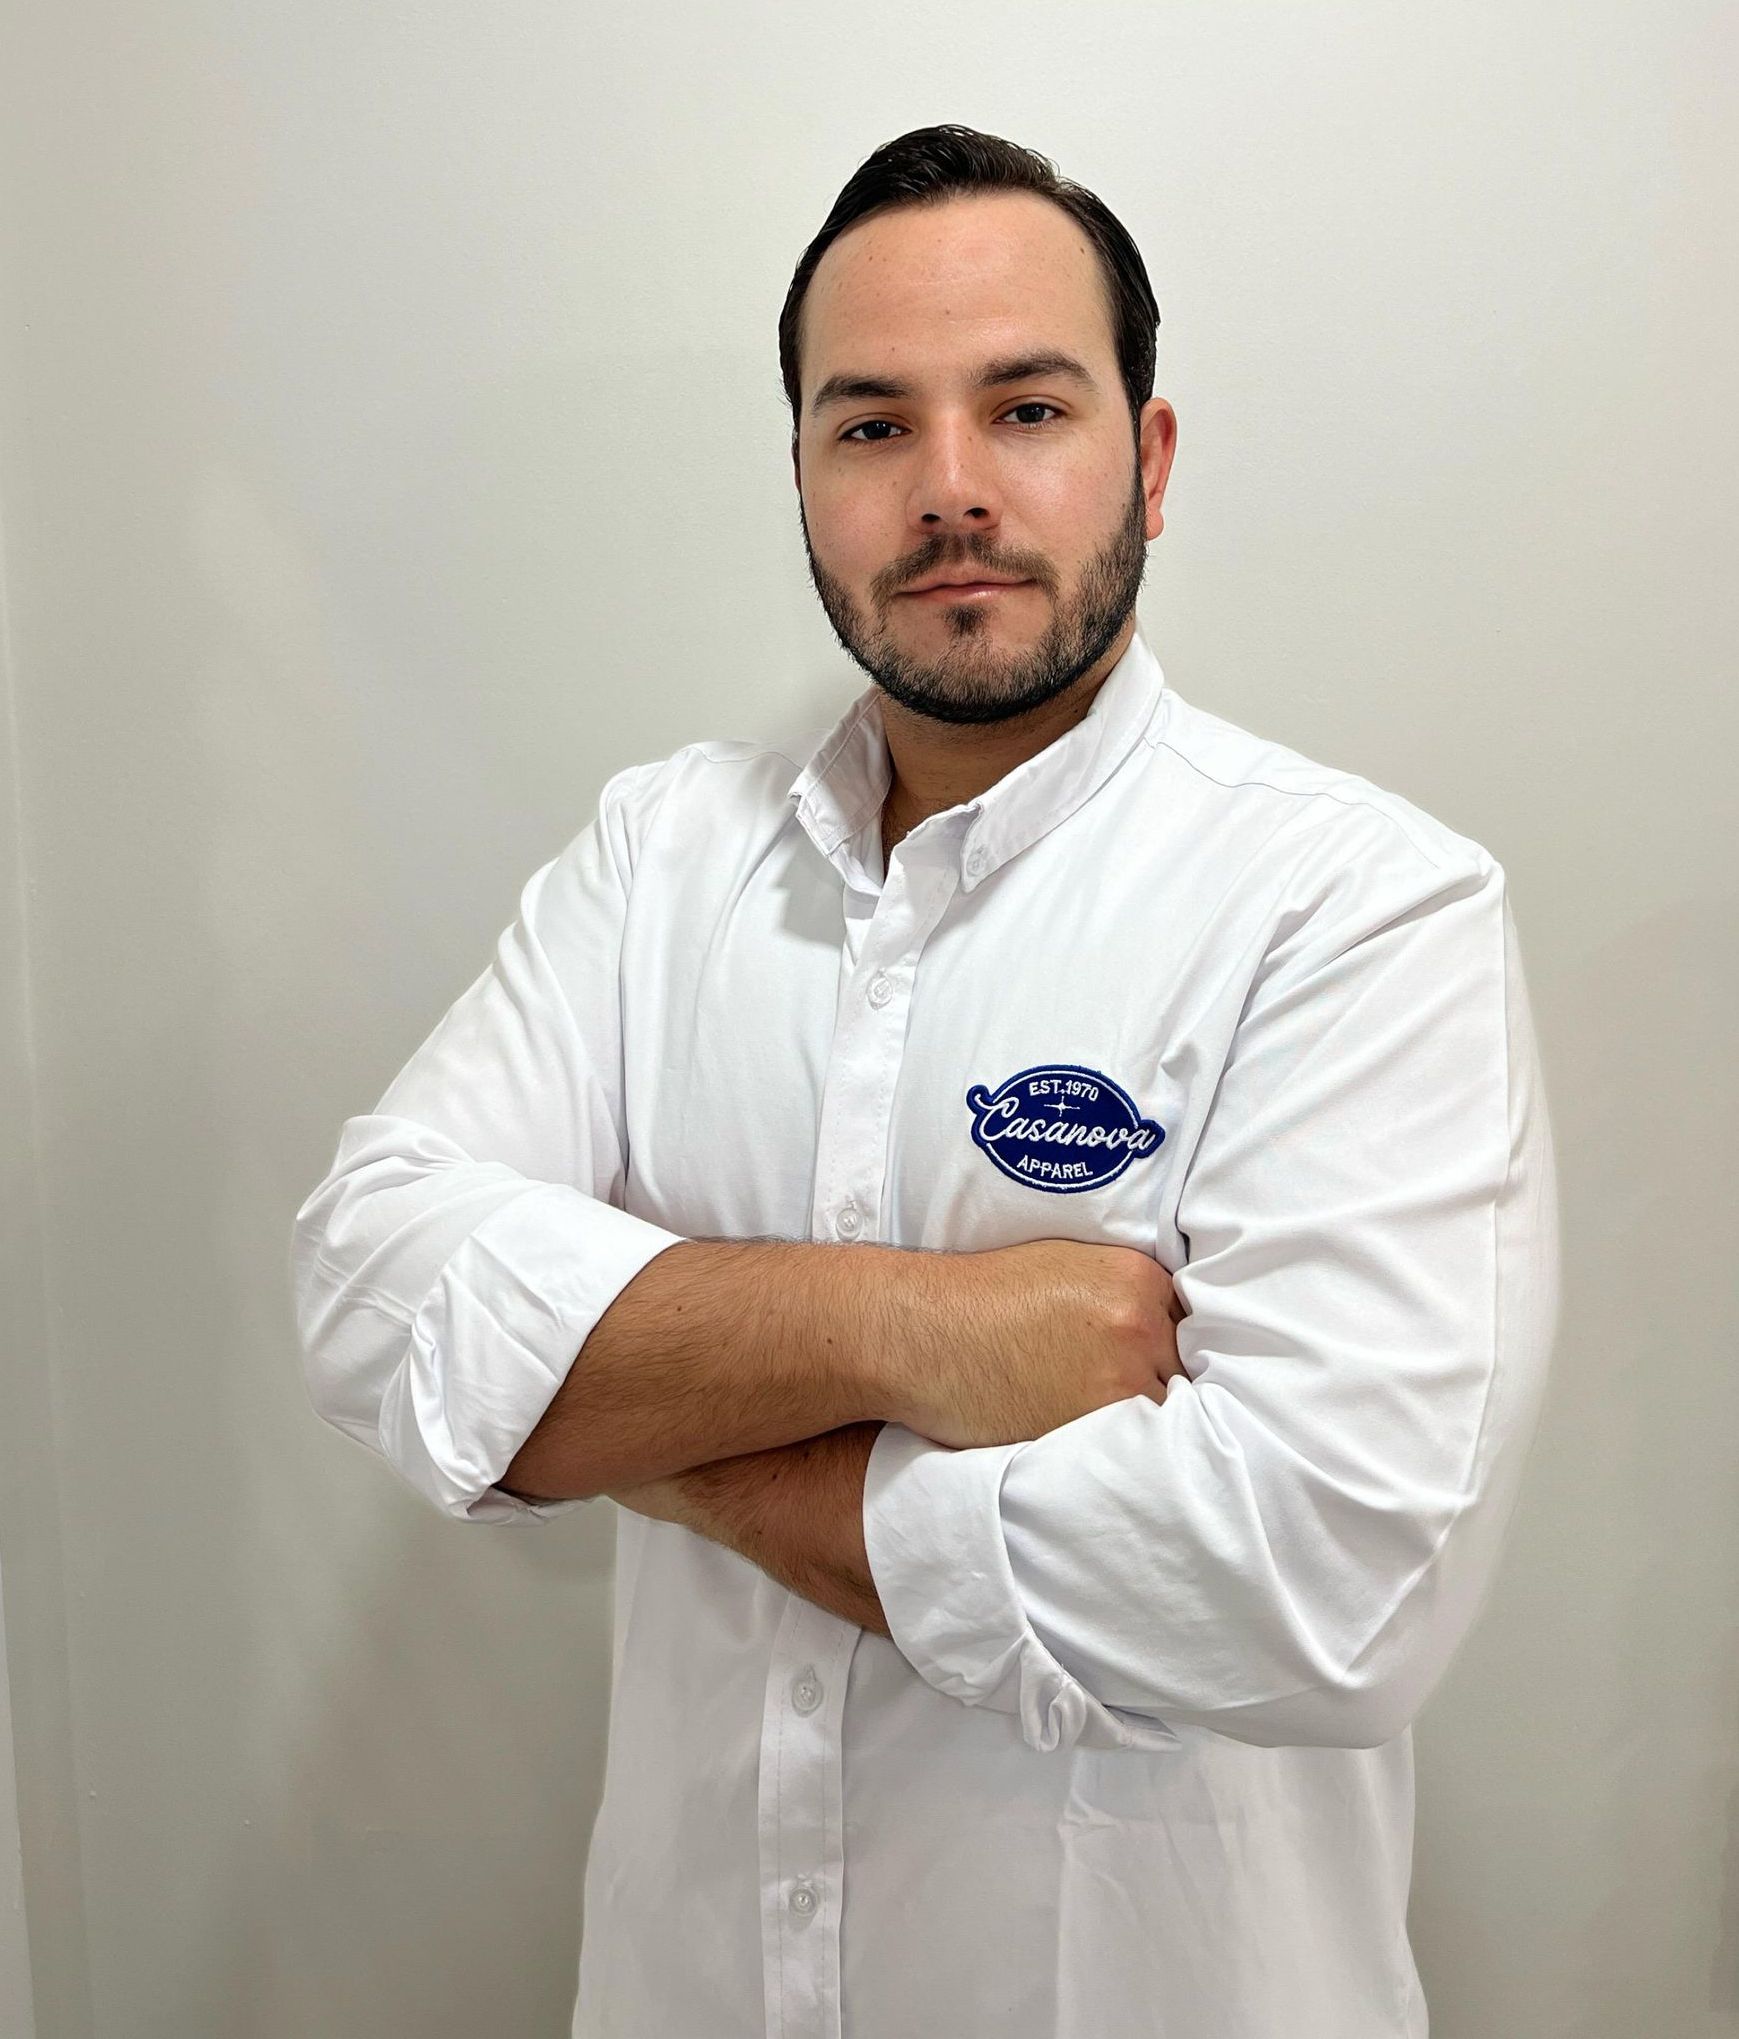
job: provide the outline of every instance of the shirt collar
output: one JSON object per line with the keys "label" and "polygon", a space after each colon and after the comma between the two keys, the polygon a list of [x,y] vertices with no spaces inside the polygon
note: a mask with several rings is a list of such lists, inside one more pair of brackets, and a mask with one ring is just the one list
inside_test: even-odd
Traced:
{"label": "shirt collar", "polygon": [[[1106,782],[1143,735],[1158,722],[1168,697],[1163,671],[1137,624],[1127,648],[1100,686],[1084,716],[1050,744],[1022,762],[972,800],[926,819],[911,835],[924,831],[938,845],[934,853],[959,862],[962,890],[969,892],[1008,860],[1074,812]],[[871,683],[813,748],[787,791],[799,821],[824,856],[837,863],[883,805],[893,775],[882,720],[880,689]]]}

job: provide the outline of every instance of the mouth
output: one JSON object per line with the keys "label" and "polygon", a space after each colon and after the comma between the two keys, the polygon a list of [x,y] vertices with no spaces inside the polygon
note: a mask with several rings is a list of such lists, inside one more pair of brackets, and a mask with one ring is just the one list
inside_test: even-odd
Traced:
{"label": "mouth", "polygon": [[990,581],[979,581],[960,584],[944,584],[907,592],[908,599],[938,603],[965,601],[974,602],[1009,593],[1031,584],[1027,581],[1002,582]]}

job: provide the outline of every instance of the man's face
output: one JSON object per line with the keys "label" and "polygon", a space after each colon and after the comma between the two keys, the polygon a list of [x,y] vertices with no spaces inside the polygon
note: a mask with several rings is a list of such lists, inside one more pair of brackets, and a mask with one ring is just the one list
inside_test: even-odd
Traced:
{"label": "man's face", "polygon": [[[1035,708],[1062,691],[1106,654],[1132,616],[1175,444],[1175,414],[1158,398],[1143,407],[1138,460],[1095,251],[1067,213],[1030,193],[997,192],[887,213],[848,228],[830,247],[813,275],[803,311],[801,427],[793,451],[804,540],[815,590],[844,649],[894,701],[940,722],[993,723]],[[1073,356],[1095,386],[1051,366],[989,389],[976,386],[982,365],[1043,352]],[[985,597],[918,596],[908,591],[936,576],[977,570],[1026,582]],[[903,384],[905,395],[848,394],[814,405],[839,376]]]}

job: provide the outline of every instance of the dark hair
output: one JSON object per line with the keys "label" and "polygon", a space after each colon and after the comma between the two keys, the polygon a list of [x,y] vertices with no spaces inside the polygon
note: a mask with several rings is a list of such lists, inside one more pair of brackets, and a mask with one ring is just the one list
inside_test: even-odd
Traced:
{"label": "dark hair", "polygon": [[1159,311],[1142,256],[1126,228],[1093,192],[1059,175],[1050,160],[1022,146],[956,123],[916,129],[882,145],[858,167],[841,191],[823,225],[798,262],[778,322],[780,366],[795,437],[802,421],[798,342],[801,309],[814,271],[829,246],[847,227],[873,214],[911,205],[933,205],[962,194],[1006,190],[1030,191],[1056,203],[1076,221],[1094,246],[1107,295],[1111,329],[1137,440],[1141,409],[1152,396]]}

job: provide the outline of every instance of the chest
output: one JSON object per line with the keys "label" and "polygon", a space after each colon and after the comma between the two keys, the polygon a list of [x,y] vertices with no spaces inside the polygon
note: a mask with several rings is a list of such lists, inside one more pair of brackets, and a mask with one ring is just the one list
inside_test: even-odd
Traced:
{"label": "chest", "polygon": [[1077,848],[1045,838],[969,892],[946,862],[893,863],[879,895],[856,890],[794,830],[759,855],[686,871],[624,945],[623,1022],[629,1208],[691,1236],[869,1240],[909,1247],[974,1251],[1048,1236],[1133,1246],[1175,1268],[1186,1256],[1176,1221],[1179,1186],[1211,1101],[1263,931],[1192,858],[1127,857],[1083,872]]}

